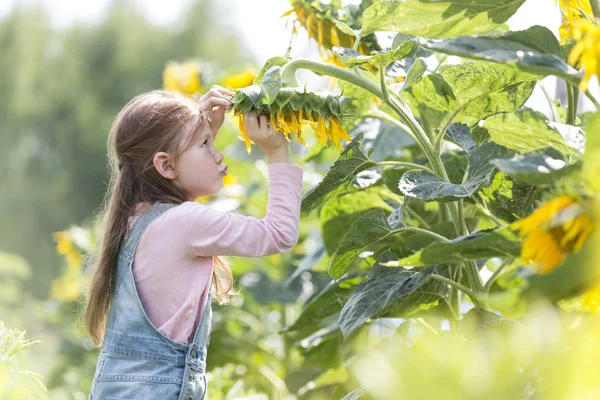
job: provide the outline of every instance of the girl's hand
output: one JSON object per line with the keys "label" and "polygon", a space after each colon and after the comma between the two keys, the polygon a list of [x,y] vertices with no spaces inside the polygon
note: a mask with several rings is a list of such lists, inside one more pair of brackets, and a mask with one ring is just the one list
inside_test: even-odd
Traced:
{"label": "girl's hand", "polygon": [[210,90],[206,93],[197,101],[200,108],[206,111],[210,120],[209,125],[212,133],[213,141],[216,137],[218,132],[224,121],[224,116],[226,111],[232,109],[232,104],[230,100],[234,93],[218,85],[213,85]]}
{"label": "girl's hand", "polygon": [[270,122],[268,115],[262,115],[258,116],[256,111],[254,110],[244,115],[244,123],[246,132],[249,138],[261,148],[268,156],[273,154],[282,152],[287,153],[288,147],[288,143],[283,133],[280,132],[274,129]]}

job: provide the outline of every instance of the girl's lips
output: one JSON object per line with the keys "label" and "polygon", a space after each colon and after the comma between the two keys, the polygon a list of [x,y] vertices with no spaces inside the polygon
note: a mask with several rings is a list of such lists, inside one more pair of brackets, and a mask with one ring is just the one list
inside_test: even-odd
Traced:
{"label": "girl's lips", "polygon": [[220,174],[227,175],[227,166],[221,170],[220,173]]}

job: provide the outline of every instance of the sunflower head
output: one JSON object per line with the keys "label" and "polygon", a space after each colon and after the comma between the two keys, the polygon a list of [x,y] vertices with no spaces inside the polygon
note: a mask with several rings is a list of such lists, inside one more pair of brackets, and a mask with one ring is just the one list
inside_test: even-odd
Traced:
{"label": "sunflower head", "polygon": [[593,231],[593,226],[591,220],[584,210],[583,206],[572,196],[562,195],[545,203],[529,216],[512,224],[510,229],[519,230],[520,237],[524,238],[521,257],[524,261],[535,266],[536,273],[548,273],[561,264],[567,254],[579,251]]}
{"label": "sunflower head", "polygon": [[568,63],[578,68],[582,68],[584,72],[584,77],[580,84],[580,89],[586,92],[590,78],[594,75],[598,75],[598,69],[600,61],[600,26],[586,19],[579,19],[573,23],[573,37],[576,43],[570,53],[568,59]]}
{"label": "sunflower head", "polygon": [[302,130],[305,125],[311,125],[317,136],[318,143],[323,146],[327,145],[330,139],[337,149],[343,149],[340,140],[352,140],[339,123],[345,115],[338,96],[324,95],[316,93],[303,91],[296,88],[282,88],[270,103],[261,94],[260,86],[254,85],[237,92],[232,99],[234,115],[239,116],[239,127],[243,140],[245,140],[248,153],[250,153],[251,140],[246,134],[244,124],[244,114],[254,110],[261,114],[268,114],[274,127],[285,135],[287,140],[291,142],[291,137],[295,137],[302,144],[307,145],[302,136]]}
{"label": "sunflower head", "polygon": [[[361,13],[359,9],[347,7],[341,9],[331,4],[319,1],[309,0],[291,0],[292,9],[283,14],[282,17],[292,17],[292,35],[295,35],[300,27],[305,28],[309,37],[317,42],[320,55],[323,61],[335,64],[339,66],[343,66],[332,52],[332,47],[337,46],[348,48],[353,48],[355,41],[355,37],[344,32],[337,27],[335,23],[336,20],[344,22],[354,29],[360,29],[361,24],[360,19]],[[359,46],[358,51],[363,54],[369,54],[370,52],[380,50],[380,48],[374,35],[369,35],[363,38]]]}
{"label": "sunflower head", "polygon": [[574,23],[580,19],[588,19],[593,16],[591,5],[589,0],[556,0],[560,4],[560,8],[563,16],[563,22],[559,31],[561,39],[569,39],[574,37]]}

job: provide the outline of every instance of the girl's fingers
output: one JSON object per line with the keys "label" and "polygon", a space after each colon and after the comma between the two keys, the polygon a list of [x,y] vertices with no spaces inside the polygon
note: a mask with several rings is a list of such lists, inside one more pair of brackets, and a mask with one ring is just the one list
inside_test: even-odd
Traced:
{"label": "girl's fingers", "polygon": [[212,110],[213,107],[220,106],[229,106],[230,102],[224,98],[214,97],[210,97],[212,98],[207,99],[205,105],[208,110]]}
{"label": "girl's fingers", "polygon": [[259,128],[257,116],[255,111],[251,111],[251,112],[245,115],[244,121],[245,127],[247,132],[258,132]]}
{"label": "girl's fingers", "polygon": [[226,96],[233,96],[234,94],[235,93],[231,91],[218,85],[213,85],[211,88],[211,90],[215,90],[222,94]]}
{"label": "girl's fingers", "polygon": [[266,134],[267,132],[268,134],[268,121],[269,123],[268,116],[266,115],[260,115],[259,120],[259,127],[260,127],[262,132]]}

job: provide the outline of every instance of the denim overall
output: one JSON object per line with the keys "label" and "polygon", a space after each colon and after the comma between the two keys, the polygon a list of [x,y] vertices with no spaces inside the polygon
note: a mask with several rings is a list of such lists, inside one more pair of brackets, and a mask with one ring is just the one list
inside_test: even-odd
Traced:
{"label": "denim overall", "polygon": [[132,269],[134,253],[142,235],[151,222],[174,205],[156,203],[136,220],[121,249],[118,260],[117,280],[109,311],[103,343],[99,356],[91,389],[90,400],[147,400],[152,399],[171,400],[201,400],[206,398],[207,384],[205,372],[212,314],[210,299],[211,282],[200,321],[191,344],[183,344],[174,342],[156,329],[149,320],[144,310],[135,287]]}

